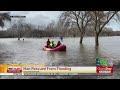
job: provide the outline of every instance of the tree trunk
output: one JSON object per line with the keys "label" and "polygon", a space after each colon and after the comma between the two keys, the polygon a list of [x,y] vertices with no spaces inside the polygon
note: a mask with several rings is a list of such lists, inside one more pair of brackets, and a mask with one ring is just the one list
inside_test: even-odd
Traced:
{"label": "tree trunk", "polygon": [[18,39],[19,40],[20,40],[19,36]]}
{"label": "tree trunk", "polygon": [[20,40],[20,36],[18,36],[18,40]]}
{"label": "tree trunk", "polygon": [[81,34],[80,39],[80,44],[82,44],[83,40],[83,36]]}
{"label": "tree trunk", "polygon": [[85,33],[85,30],[83,30],[80,34],[80,44],[82,44]]}
{"label": "tree trunk", "polygon": [[97,47],[99,45],[99,41],[98,37],[99,39],[99,34],[96,34],[95,37],[95,43]]}

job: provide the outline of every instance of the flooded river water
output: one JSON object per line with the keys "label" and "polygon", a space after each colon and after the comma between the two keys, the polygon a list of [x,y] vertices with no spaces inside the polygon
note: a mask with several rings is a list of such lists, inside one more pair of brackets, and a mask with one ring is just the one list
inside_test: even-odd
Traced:
{"label": "flooded river water", "polygon": [[[110,56],[114,58],[119,61],[120,59],[120,37],[116,36],[112,37],[100,37],[99,39],[99,43],[100,43],[99,47],[95,47],[94,37],[85,37],[82,45],[79,44],[79,38],[64,38],[62,43],[66,45],[67,46],[67,50],[63,52],[57,52],[43,51],[42,49],[45,44],[47,40],[47,38],[23,38],[25,39],[23,43],[22,38],[19,42],[17,39],[18,38],[1,38],[0,41],[0,64],[46,64],[50,66],[54,65],[57,66],[94,66],[96,65],[95,58],[98,56],[102,57],[103,56]],[[79,77],[71,76],[67,77],[67,76],[46,76],[20,76],[22,77],[14,76],[1,76],[0,78],[35,78],[39,79],[44,78],[98,78],[95,76]],[[55,41],[56,44],[59,39],[60,38],[51,38],[49,39]]]}

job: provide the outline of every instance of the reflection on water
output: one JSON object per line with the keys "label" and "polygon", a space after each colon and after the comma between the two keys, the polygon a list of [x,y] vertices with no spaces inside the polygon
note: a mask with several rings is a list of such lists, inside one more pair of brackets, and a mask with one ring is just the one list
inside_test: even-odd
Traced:
{"label": "reflection on water", "polygon": [[[0,64],[7,63],[11,64],[12,63],[16,63],[21,64],[19,63],[28,64],[43,64],[59,66],[93,66],[97,63],[95,63],[95,58],[98,57],[107,56],[111,56],[115,58],[117,58],[117,60],[120,60],[120,48],[119,50],[120,42],[120,37],[100,37],[100,43],[99,47],[96,47],[94,41],[94,37],[85,37],[84,40],[83,44],[79,44],[79,38],[64,38],[63,42],[66,46],[67,44],[67,51],[60,52],[48,51],[43,51],[42,49],[45,44],[47,40],[47,38],[25,38],[24,43],[22,40],[18,41],[17,38],[11,39],[13,38],[9,38],[5,39],[5,38],[0,39]],[[52,38],[49,40],[54,40],[56,44],[59,39],[60,38]]]}
{"label": "reflection on water", "polygon": [[98,57],[102,57],[101,52],[102,54],[100,47],[101,46],[95,46],[95,51],[94,55],[95,53],[95,58]]}

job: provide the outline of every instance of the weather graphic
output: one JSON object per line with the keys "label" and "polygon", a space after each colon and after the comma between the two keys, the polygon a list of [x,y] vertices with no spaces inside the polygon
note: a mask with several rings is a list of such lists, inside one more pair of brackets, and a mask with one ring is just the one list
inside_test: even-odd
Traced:
{"label": "weather graphic", "polygon": [[112,58],[96,58],[96,72],[99,73],[113,73],[113,67]]}
{"label": "weather graphic", "polygon": [[110,58],[96,58],[96,65],[99,66],[104,66],[108,67],[109,66],[113,66],[112,59]]}

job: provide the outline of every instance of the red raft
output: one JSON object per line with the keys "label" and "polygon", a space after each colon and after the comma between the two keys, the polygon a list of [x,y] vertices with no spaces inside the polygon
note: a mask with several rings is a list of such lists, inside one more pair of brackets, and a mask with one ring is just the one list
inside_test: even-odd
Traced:
{"label": "red raft", "polygon": [[48,51],[66,51],[66,45],[60,45],[60,46],[53,48],[48,48],[45,46],[44,45],[43,50]]}

